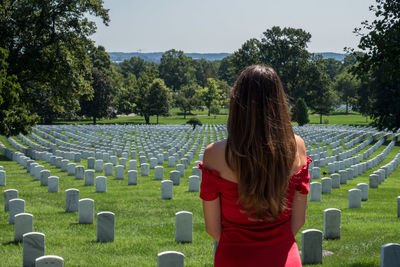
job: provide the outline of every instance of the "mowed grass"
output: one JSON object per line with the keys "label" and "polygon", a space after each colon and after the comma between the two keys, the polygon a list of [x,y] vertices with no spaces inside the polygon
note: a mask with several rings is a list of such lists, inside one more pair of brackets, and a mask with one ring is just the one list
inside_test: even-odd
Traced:
{"label": "mowed grass", "polygon": [[[228,118],[227,109],[221,110],[221,114],[214,116],[215,115],[207,116],[207,110],[199,110],[193,111],[193,114],[184,116],[178,109],[174,109],[171,116],[164,117],[162,116],[159,117],[159,124],[185,124],[191,118],[196,117],[201,121],[203,125],[207,124],[211,125],[218,124],[226,124]],[[347,114],[341,113],[332,113],[332,115],[322,117],[322,123],[328,122],[328,124],[345,125],[368,125],[373,121],[355,112]],[[143,116],[122,116],[117,118],[107,119],[98,119],[97,124],[146,124]],[[85,119],[78,121],[65,121],[63,120],[55,121],[56,124],[93,124],[93,119]],[[320,124],[320,116],[317,114],[309,114],[310,124]],[[156,116],[150,116],[150,124],[156,124],[157,120]]]}
{"label": "mowed grass", "polygon": [[[84,186],[83,180],[79,180],[42,161],[37,161],[51,171],[51,175],[60,176],[60,193],[47,193],[47,187],[43,187],[20,166],[16,162],[8,161],[0,152],[0,164],[7,171],[7,186],[1,189],[18,189],[20,198],[25,199],[25,211],[33,214],[34,230],[46,234],[46,255],[57,255],[64,258],[66,266],[157,266],[157,253],[168,250],[180,251],[185,254],[185,266],[213,266],[213,240],[205,233],[201,202],[198,193],[188,193],[188,177],[191,173],[191,168],[185,169],[185,177],[181,179],[181,185],[174,187],[174,198],[170,200],[161,200],[160,181],[154,180],[154,170],[150,170],[150,177],[139,177],[137,186],[127,186],[127,174],[124,180],[117,180],[113,177],[107,178],[107,193],[95,193],[95,186]],[[369,200],[362,203],[362,209],[348,209],[348,190],[356,187],[357,183],[368,182],[368,177],[377,167],[329,193],[322,195],[322,202],[308,202],[306,224],[301,230],[314,228],[323,231],[323,210],[327,208],[339,208],[342,212],[341,238],[337,240],[323,240],[323,250],[333,251],[334,255],[324,257],[322,266],[380,266],[380,246],[387,243],[400,243],[400,220],[397,216],[397,197],[400,193],[400,168],[391,174],[378,188],[369,190]],[[95,214],[102,211],[113,211],[116,217],[115,241],[111,243],[96,243],[96,217],[93,225],[79,225],[77,213],[65,213],[65,189],[76,188],[80,190],[80,198],[91,198],[95,200]],[[22,262],[22,243],[14,244],[14,226],[8,224],[9,215],[0,208],[0,266],[20,266]],[[193,243],[179,244],[174,241],[174,219],[175,213],[184,210],[193,212]],[[400,146],[396,145],[380,165],[390,162],[400,150]],[[164,179],[168,179],[169,172],[175,168],[168,168],[164,163]],[[370,158],[380,153],[388,145],[387,140]],[[297,244],[301,249],[301,234],[297,233],[296,238]],[[4,206],[4,198],[0,197],[0,207]],[[0,142],[10,147],[2,136]],[[88,161],[82,160],[81,164],[86,167]],[[374,144],[370,144],[361,153]],[[327,171],[323,167],[320,172]],[[96,172],[96,176],[104,174]]]}

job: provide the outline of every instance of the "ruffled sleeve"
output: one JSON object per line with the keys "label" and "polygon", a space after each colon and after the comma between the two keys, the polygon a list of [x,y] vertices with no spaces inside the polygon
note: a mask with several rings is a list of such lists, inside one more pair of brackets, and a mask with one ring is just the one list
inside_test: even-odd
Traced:
{"label": "ruffled sleeve", "polygon": [[312,161],[312,159],[308,157],[307,158],[307,162],[305,166],[296,174],[295,173],[296,183],[296,191],[298,191],[302,194],[308,194],[310,191],[309,186],[310,176],[308,168],[308,166]]}
{"label": "ruffled sleeve", "polygon": [[215,171],[208,169],[204,167],[202,161],[198,166],[198,168],[202,170],[202,177],[200,191],[200,198],[206,201],[210,201],[214,200],[219,196],[220,190],[218,185],[219,183],[219,173]]}

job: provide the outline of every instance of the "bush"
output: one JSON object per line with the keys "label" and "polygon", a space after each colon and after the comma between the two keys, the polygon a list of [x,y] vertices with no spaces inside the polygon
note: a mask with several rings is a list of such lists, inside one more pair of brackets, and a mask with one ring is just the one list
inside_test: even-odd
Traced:
{"label": "bush", "polygon": [[197,118],[193,118],[189,119],[186,123],[192,125],[193,127],[193,131],[197,125],[202,125],[201,121]]}
{"label": "bush", "polygon": [[309,122],[307,105],[306,104],[303,98],[298,98],[295,105],[292,110],[292,120],[296,121],[300,127],[308,123]]}

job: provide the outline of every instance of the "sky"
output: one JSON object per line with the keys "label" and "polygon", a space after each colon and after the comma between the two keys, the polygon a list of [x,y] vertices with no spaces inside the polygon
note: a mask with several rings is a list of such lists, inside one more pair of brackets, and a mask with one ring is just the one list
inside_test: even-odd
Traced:
{"label": "sky", "polygon": [[108,26],[103,25],[101,20],[91,18],[97,23],[97,32],[91,37],[97,45],[105,46],[107,52],[163,52],[173,48],[187,52],[210,53],[233,52],[239,49],[244,42],[251,38],[261,39],[262,33],[274,26],[300,28],[312,34],[308,48],[309,52],[330,52],[343,53],[343,47],[349,47],[356,48],[360,38],[353,33],[354,28],[360,27],[363,20],[374,20],[374,15],[368,7],[376,2],[372,0],[228,0],[104,0],[104,7],[108,9],[111,21]]}

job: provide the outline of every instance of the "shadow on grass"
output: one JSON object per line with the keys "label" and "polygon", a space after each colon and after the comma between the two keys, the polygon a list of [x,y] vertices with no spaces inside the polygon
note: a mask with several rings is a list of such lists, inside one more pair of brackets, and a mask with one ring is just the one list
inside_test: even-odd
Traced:
{"label": "shadow on grass", "polygon": [[372,263],[354,263],[350,265],[348,266],[350,267],[375,267],[376,265]]}
{"label": "shadow on grass", "polygon": [[5,246],[9,245],[13,245],[17,246],[21,243],[23,242],[9,241],[8,242],[4,242],[1,244]]}
{"label": "shadow on grass", "polygon": [[11,160],[7,158],[4,154],[0,153],[0,161],[11,161]]}

